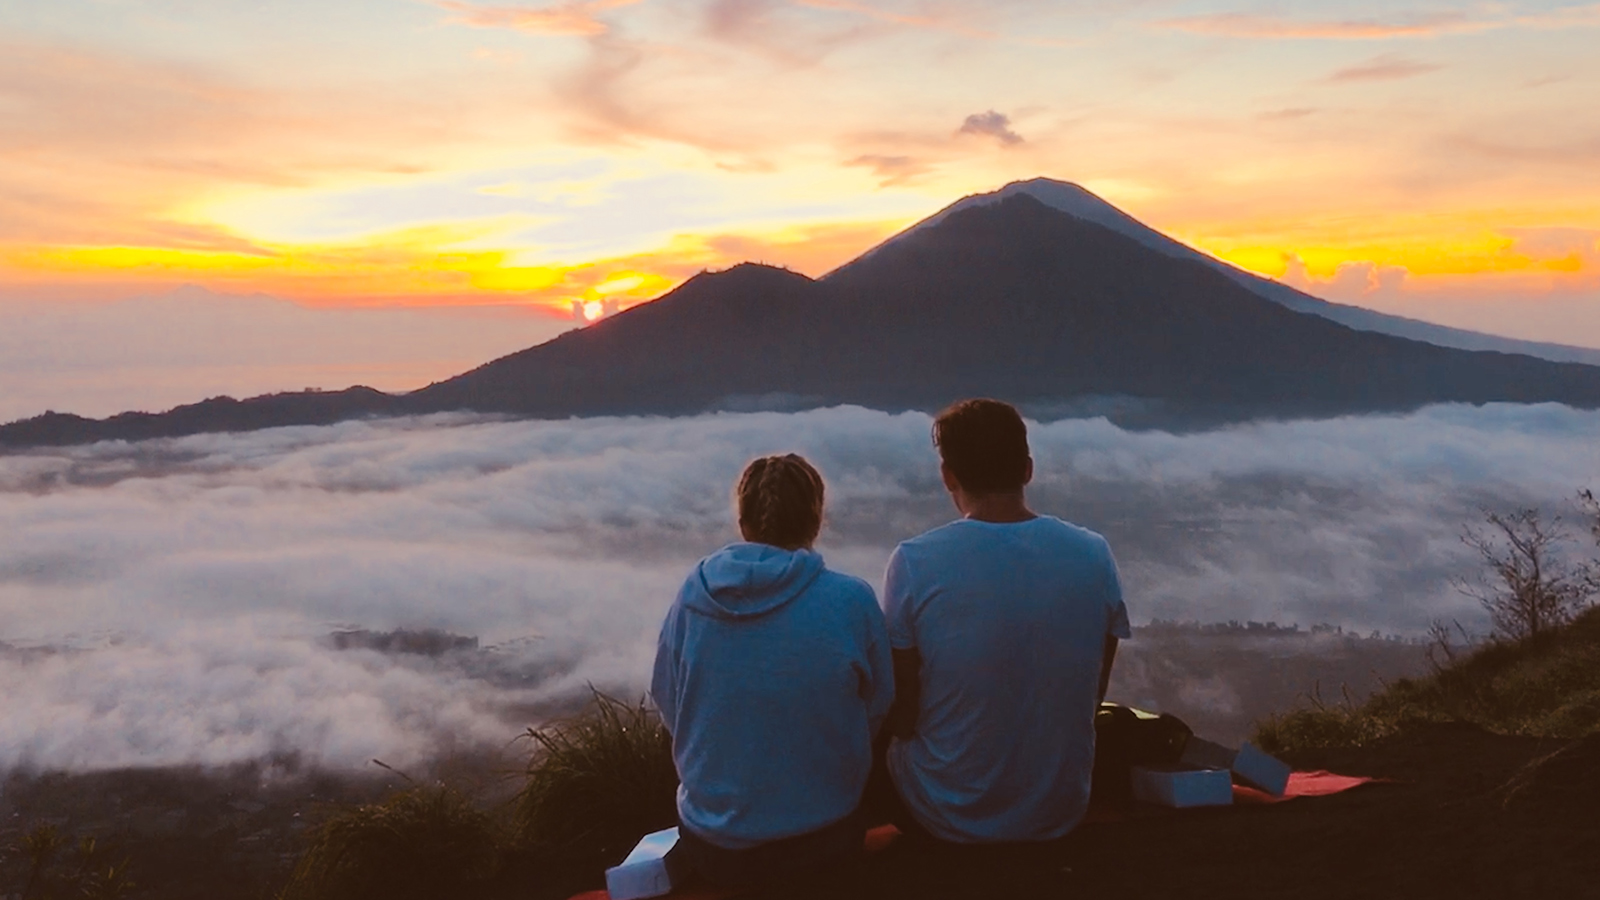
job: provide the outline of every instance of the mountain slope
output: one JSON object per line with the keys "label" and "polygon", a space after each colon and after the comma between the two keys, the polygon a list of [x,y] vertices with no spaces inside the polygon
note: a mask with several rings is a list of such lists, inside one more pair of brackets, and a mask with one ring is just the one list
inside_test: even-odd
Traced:
{"label": "mountain slope", "polygon": [[[1199,262],[1218,270],[1248,290],[1296,311],[1320,316],[1359,330],[1370,331],[1461,349],[1523,354],[1554,361],[1600,365],[1600,350],[1557,344],[1513,339],[1381,313],[1369,309],[1326,301],[1274,280],[1251,273],[1197,251],[1150,228],[1077,184],[1042,178],[1011,183],[993,192],[966,197],[880,245],[885,247],[919,230],[936,224],[955,211],[993,203],[1021,194],[1029,196],[1052,208],[1127,236],[1148,248],[1173,257]],[[862,257],[869,257],[880,249],[876,247]]]}
{"label": "mountain slope", "polygon": [[962,396],[989,394],[1027,403],[1106,395],[1145,398],[1184,418],[1310,415],[1410,408],[1427,402],[1554,401],[1600,406],[1600,369],[1496,353],[1469,353],[1350,328],[1267,301],[1203,262],[1153,252],[1128,237],[1018,195],[958,210],[817,281],[786,271],[751,265],[697,277],[660,300],[415,393],[407,400],[429,410],[462,408],[535,415],[694,412],[776,394],[789,404],[852,403],[882,408],[934,408]]}

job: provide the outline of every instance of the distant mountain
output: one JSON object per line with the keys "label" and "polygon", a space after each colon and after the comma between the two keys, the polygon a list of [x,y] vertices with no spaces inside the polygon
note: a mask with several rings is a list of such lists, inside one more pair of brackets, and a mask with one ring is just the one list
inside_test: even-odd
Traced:
{"label": "distant mountain", "polygon": [[157,415],[128,414],[99,421],[55,414],[0,427],[0,445],[54,444],[327,422],[346,417],[465,410],[545,417],[617,414],[687,414],[716,409],[795,408],[850,403],[885,409],[933,409],[966,395],[1007,397],[1044,414],[1107,409],[1131,424],[1188,425],[1246,419],[1405,410],[1434,402],[1551,401],[1600,407],[1600,368],[1497,352],[1472,352],[1354,328],[1269,300],[1212,259],[1151,248],[1148,242],[1046,204],[1025,190],[948,210],[820,279],[752,263],[695,277],[659,299],[409,394],[393,396],[362,388],[336,393],[283,394],[243,401],[219,399]]}
{"label": "distant mountain", "polygon": [[52,412],[0,426],[0,446],[59,446],[107,440],[139,440],[210,432],[247,431],[283,425],[320,425],[367,416],[405,414],[404,398],[360,386],[338,391],[313,391],[273,394],[242,400],[224,396],[178,407],[162,413],[128,412],[102,419]]}
{"label": "distant mountain", "polygon": [[1326,301],[1274,280],[1238,268],[1186,246],[1149,227],[1079,185],[1045,178],[1010,183],[997,191],[965,197],[879,246],[893,243],[937,223],[955,211],[992,203],[1023,193],[1052,208],[1127,236],[1148,248],[1167,255],[1203,263],[1222,272],[1251,292],[1297,311],[1321,316],[1358,330],[1378,332],[1453,348],[1523,354],[1555,361],[1600,365],[1600,350],[1566,345],[1513,339],[1386,314],[1359,307]]}

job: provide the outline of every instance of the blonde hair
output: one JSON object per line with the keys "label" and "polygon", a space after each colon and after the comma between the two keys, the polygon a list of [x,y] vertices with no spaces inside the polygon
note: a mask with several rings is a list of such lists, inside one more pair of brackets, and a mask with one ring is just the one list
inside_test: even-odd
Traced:
{"label": "blonde hair", "polygon": [[740,531],[746,540],[793,550],[809,547],[820,532],[824,500],[824,483],[818,471],[801,456],[793,453],[781,456],[767,456],[750,461],[735,488]]}

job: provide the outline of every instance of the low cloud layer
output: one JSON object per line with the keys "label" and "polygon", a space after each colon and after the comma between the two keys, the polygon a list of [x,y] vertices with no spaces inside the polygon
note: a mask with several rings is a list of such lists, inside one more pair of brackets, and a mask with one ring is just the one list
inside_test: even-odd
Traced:
{"label": "low cloud layer", "polygon": [[[79,769],[286,757],[317,765],[349,768],[375,756],[401,765],[459,748],[503,744],[546,711],[595,686],[628,694],[642,691],[660,617],[692,562],[734,536],[728,492],[743,463],[756,454],[794,450],[813,458],[829,481],[830,510],[821,548],[832,564],[877,583],[895,541],[952,517],[937,478],[927,416],[842,408],[794,414],[723,414],[696,418],[505,422],[450,416],[44,451],[0,458],[0,769],[37,765]],[[1600,415],[1554,407],[1435,407],[1413,415],[1254,425],[1187,435],[1125,431],[1098,419],[1035,425],[1036,506],[1107,533],[1120,558],[1134,619],[1269,620],[1418,634],[1437,616],[1480,627],[1480,613],[1448,583],[1471,562],[1455,536],[1479,506],[1560,505],[1600,470]],[[483,649],[431,658],[334,647],[327,634],[349,629],[433,628],[479,637]]]}

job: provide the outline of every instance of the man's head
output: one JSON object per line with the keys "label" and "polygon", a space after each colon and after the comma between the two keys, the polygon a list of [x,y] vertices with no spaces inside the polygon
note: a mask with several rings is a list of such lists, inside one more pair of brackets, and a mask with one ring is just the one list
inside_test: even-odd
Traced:
{"label": "man's head", "polygon": [[958,488],[968,495],[1018,494],[1032,478],[1032,463],[1027,441],[1026,426],[1017,410],[1009,404],[991,399],[970,399],[956,403],[939,414],[933,425],[933,439],[940,455],[947,486],[955,493]]}

